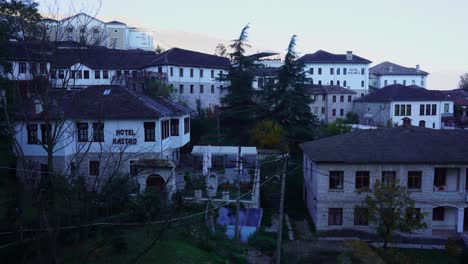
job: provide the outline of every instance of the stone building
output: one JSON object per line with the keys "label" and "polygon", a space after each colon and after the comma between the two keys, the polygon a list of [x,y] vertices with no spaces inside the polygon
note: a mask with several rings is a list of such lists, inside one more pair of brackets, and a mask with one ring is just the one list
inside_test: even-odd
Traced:
{"label": "stone building", "polygon": [[359,95],[355,92],[349,89],[344,88],[340,86],[334,85],[308,85],[306,88],[307,95],[312,97],[311,98],[315,101],[309,105],[311,110],[314,115],[318,117],[321,121],[326,123],[333,122],[338,118],[345,119],[347,112],[352,112],[353,108],[353,102]]}

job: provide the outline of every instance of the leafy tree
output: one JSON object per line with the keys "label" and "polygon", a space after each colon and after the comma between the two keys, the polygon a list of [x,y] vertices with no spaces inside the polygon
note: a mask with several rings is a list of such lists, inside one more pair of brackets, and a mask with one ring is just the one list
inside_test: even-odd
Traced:
{"label": "leafy tree", "polygon": [[359,118],[357,114],[353,112],[348,112],[346,115],[346,117],[344,121],[346,122],[344,123],[351,124],[358,124],[359,122]]}
{"label": "leafy tree", "polygon": [[395,231],[399,231],[405,233],[411,233],[418,229],[426,227],[423,214],[416,210],[414,201],[405,187],[399,184],[399,182],[392,180],[385,182],[377,180],[374,185],[372,190],[368,193],[364,201],[365,207],[368,209],[369,219],[376,227],[377,232],[382,238],[384,242],[384,248],[386,248],[389,242],[393,241]]}
{"label": "leafy tree", "polygon": [[335,122],[331,122],[325,127],[326,136],[330,136],[342,134],[350,132],[352,129],[351,125],[344,120],[340,118],[337,118]]}
{"label": "leafy tree", "polygon": [[307,139],[311,137],[312,128],[316,126],[318,122],[316,117],[312,114],[309,105],[314,101],[309,97],[305,95],[305,86],[307,82],[303,63],[297,61],[297,54],[295,50],[296,40],[295,34],[291,39],[285,57],[284,65],[279,70],[277,82],[266,86],[263,95],[263,107],[269,115],[285,129],[287,137],[291,139]]}
{"label": "leafy tree", "polygon": [[156,50],[154,50],[156,54],[160,54],[166,51],[165,50],[164,48],[163,48],[158,44],[155,49]]}
{"label": "leafy tree", "polygon": [[468,91],[468,73],[466,73],[460,76],[459,87],[461,89]]}
{"label": "leafy tree", "polygon": [[5,30],[6,28],[6,34],[9,38],[13,38],[19,40],[32,39],[40,37],[40,24],[41,16],[38,11],[38,3],[31,0],[0,0],[0,11],[2,19],[1,19],[0,23]]}
{"label": "leafy tree", "polygon": [[146,94],[152,97],[159,97],[159,96],[170,99],[173,92],[173,88],[169,85],[168,84],[161,81],[156,78],[147,78],[146,83]]}
{"label": "leafy tree", "polygon": [[252,137],[255,145],[264,148],[272,148],[276,149],[287,150],[287,146],[284,145],[283,136],[284,132],[281,126],[275,122],[270,120],[266,120],[258,123],[253,130]]}
{"label": "leafy tree", "polygon": [[224,44],[220,43],[218,43],[218,45],[216,47],[214,55],[216,55],[222,57],[227,57],[228,53],[227,55],[227,50]]}
{"label": "leafy tree", "polygon": [[254,101],[255,93],[252,84],[254,77],[254,72],[255,66],[252,60],[245,56],[245,47],[247,47],[247,31],[250,27],[247,25],[242,30],[239,38],[234,40],[230,46],[233,51],[230,55],[231,59],[231,66],[226,76],[220,76],[220,80],[229,82],[231,84],[223,89],[227,93],[221,99],[224,109],[221,115],[221,119],[225,127],[229,128],[232,137],[237,138],[240,144],[244,144],[248,143],[249,136],[249,132],[256,118],[256,112],[257,106]]}

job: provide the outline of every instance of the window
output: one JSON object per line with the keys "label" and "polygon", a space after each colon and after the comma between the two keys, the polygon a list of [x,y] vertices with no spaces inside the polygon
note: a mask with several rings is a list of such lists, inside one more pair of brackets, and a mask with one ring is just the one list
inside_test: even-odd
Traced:
{"label": "window", "polygon": [[338,79],[337,84],[339,87],[340,85],[340,81]]}
{"label": "window", "polygon": [[340,75],[340,68],[337,68],[337,75]]}
{"label": "window", "polygon": [[184,86],[182,83],[179,87],[179,93],[182,93],[180,94],[184,93]]}
{"label": "window", "polygon": [[343,68],[343,75],[347,75],[347,68]]}
{"label": "window", "polygon": [[344,109],[340,109],[340,116],[344,116]]}
{"label": "window", "polygon": [[343,189],[344,172],[342,171],[330,171],[329,174],[329,189]]}
{"label": "window", "polygon": [[340,97],[340,102],[344,102],[344,96],[342,94]]}
{"label": "window", "polygon": [[41,143],[44,144],[49,144],[48,139],[49,135],[51,135],[52,129],[52,125],[50,124],[42,124],[40,125],[41,129]]}
{"label": "window", "polygon": [[444,207],[435,207],[437,208],[433,208],[433,213],[432,220],[435,221],[444,221],[444,216],[445,212]]}
{"label": "window", "polygon": [[347,82],[345,81],[347,80],[343,81],[343,86],[346,87],[347,87]]}
{"label": "window", "polygon": [[421,87],[424,87],[424,81],[421,81]]}
{"label": "window", "polygon": [[411,111],[411,106],[412,105],[408,104],[406,106],[406,115],[409,116],[412,114]]}
{"label": "window", "polygon": [[334,68],[330,68],[330,75],[334,75]]}
{"label": "window", "polygon": [[19,63],[19,73],[26,73],[26,63]]}
{"label": "window", "polygon": [[370,184],[370,172],[368,171],[356,171],[355,186],[356,190],[357,189],[369,188]]}
{"label": "window", "polygon": [[348,102],[351,102],[352,100],[352,96],[350,95],[348,95]]}
{"label": "window", "polygon": [[420,120],[418,125],[420,126],[418,127],[426,127],[425,122],[424,120]]}
{"label": "window", "polygon": [[383,171],[382,174],[382,180],[383,184],[388,185],[392,184],[393,186],[396,182],[396,172],[394,171]]}
{"label": "window", "polygon": [[318,107],[314,107],[314,114],[318,114]]}
{"label": "window", "polygon": [[200,85],[199,89],[200,87],[200,92],[201,94],[204,93],[204,85]]}
{"label": "window", "polygon": [[76,70],[74,71],[75,75],[75,78],[78,79],[82,79],[82,71],[80,70]]}
{"label": "window", "polygon": [[136,161],[130,161],[130,176],[137,176],[139,172],[138,167],[136,164]]}
{"label": "window", "polygon": [[85,70],[83,71],[84,79],[89,79],[89,70]]}
{"label": "window", "polygon": [[361,68],[361,75],[364,75],[365,73],[365,68]]}
{"label": "window", "polygon": [[214,78],[214,70],[211,70],[211,78]]}
{"label": "window", "polygon": [[314,73],[314,68],[310,68],[309,71],[309,72],[312,76]]}
{"label": "window", "polygon": [[200,78],[203,78],[203,69],[198,70],[200,71],[200,75],[199,73]]}
{"label": "window", "polygon": [[432,115],[434,115],[434,117],[437,113],[437,105],[436,104],[432,104]]}
{"label": "window", "polygon": [[58,75],[59,79],[64,79],[64,70],[59,70],[59,74]]}
{"label": "window", "polygon": [[332,116],[336,116],[336,109],[332,109]]}
{"label": "window", "polygon": [[194,85],[190,85],[190,93],[193,94],[194,92]]}
{"label": "window", "polygon": [[384,80],[384,86],[387,86],[388,85],[388,81],[386,80]]}
{"label": "window", "polygon": [[326,101],[326,95],[322,95],[322,101]]}
{"label": "window", "polygon": [[162,123],[161,127],[161,131],[162,139],[164,139],[170,136],[170,120],[165,120],[160,123]]}
{"label": "window", "polygon": [[121,76],[122,75],[122,71],[121,70],[117,70],[116,73],[117,76]]}
{"label": "window", "polygon": [[215,86],[213,85],[211,85],[211,93],[214,94],[215,88]]}
{"label": "window", "polygon": [[173,74],[173,67],[170,67],[170,75],[172,78]]}
{"label": "window", "polygon": [[322,68],[318,68],[318,74],[321,75],[322,73]]}
{"label": "window", "polygon": [[162,74],[162,67],[158,67],[157,73],[158,72],[160,74]]}
{"label": "window", "polygon": [[406,114],[406,107],[403,103],[401,106],[400,104],[400,115],[403,116]]}
{"label": "window", "polygon": [[448,113],[449,111],[449,103],[444,103],[444,113]]}
{"label": "window", "polygon": [[108,79],[108,71],[107,70],[103,70],[103,79]]}
{"label": "window", "polygon": [[394,116],[399,116],[400,110],[400,105],[395,105],[394,114]]}
{"label": "window", "polygon": [[93,125],[93,141],[96,142],[104,142],[104,123],[100,122],[94,122]]}
{"label": "window", "polygon": [[407,188],[410,189],[421,189],[422,173],[421,171],[408,171],[408,177]]}
{"label": "window", "polygon": [[434,181],[434,186],[437,187],[438,190],[444,190],[444,188],[446,184],[446,169],[444,168],[435,168]]}
{"label": "window", "polygon": [[321,85],[322,83],[322,81],[320,79],[318,82],[318,85]]}
{"label": "window", "polygon": [[184,73],[183,68],[180,68],[179,71],[179,77],[183,77]]}
{"label": "window", "polygon": [[221,69],[219,72],[219,77],[222,78],[223,78],[223,72]]}
{"label": "window", "polygon": [[333,85],[334,84],[333,81],[334,80],[330,81],[330,85]]}
{"label": "window", "polygon": [[78,142],[87,142],[88,140],[88,123],[80,122],[75,125],[77,125],[78,135]]}
{"label": "window", "polygon": [[144,132],[145,142],[154,142],[156,141],[155,134],[155,122],[144,122]]}
{"label": "window", "polygon": [[321,108],[321,113],[324,114],[326,113],[326,108],[324,107]]}
{"label": "window", "polygon": [[426,110],[425,115],[431,115],[431,105],[430,104],[426,104]]}
{"label": "window", "polygon": [[354,210],[354,225],[359,226],[367,226],[369,223],[369,217],[368,208],[358,207],[357,206]]}
{"label": "window", "polygon": [[47,67],[46,63],[41,63],[39,64],[40,70],[40,74],[42,75],[47,74]]}
{"label": "window", "polygon": [[343,209],[341,208],[329,208],[328,215],[328,225],[342,225],[343,215]]}
{"label": "window", "polygon": [[364,87],[364,81],[361,81],[361,87]]}
{"label": "window", "polygon": [[190,132],[190,119],[191,118],[187,117],[185,118],[184,119],[184,134],[186,134]]}
{"label": "window", "polygon": [[171,136],[179,136],[179,120],[177,119],[172,119],[170,120],[171,130]]}
{"label": "window", "polygon": [[394,79],[393,84],[397,84],[397,81],[395,80]]}
{"label": "window", "polygon": [[424,104],[420,104],[420,116],[424,116],[425,111],[424,110]]}
{"label": "window", "polygon": [[36,67],[37,69],[36,63],[30,63],[29,65],[30,69],[29,67],[29,72],[32,74],[36,74]]}
{"label": "window", "polygon": [[416,83],[416,81],[414,80],[412,80],[412,85],[415,85]]}
{"label": "window", "polygon": [[100,165],[99,161],[89,161],[89,175],[92,176],[99,176],[100,169]]}
{"label": "window", "polygon": [[98,70],[93,72],[95,73],[95,79],[100,79],[100,71]]}
{"label": "window", "polygon": [[38,124],[28,124],[27,127],[27,133],[28,139],[27,137],[28,143],[29,144],[38,144],[37,125]]}
{"label": "window", "polygon": [[336,98],[335,94],[332,98],[332,101],[335,102],[336,102]]}
{"label": "window", "polygon": [[406,85],[406,80],[403,80],[403,85]]}
{"label": "window", "polygon": [[190,77],[193,78],[194,76],[194,69],[190,69]]}

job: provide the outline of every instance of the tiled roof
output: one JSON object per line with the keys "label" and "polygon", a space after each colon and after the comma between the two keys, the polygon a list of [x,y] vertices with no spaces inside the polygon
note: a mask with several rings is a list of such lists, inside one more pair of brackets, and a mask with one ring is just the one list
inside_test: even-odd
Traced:
{"label": "tiled roof", "polygon": [[357,99],[356,102],[379,102],[402,101],[452,101],[451,96],[445,94],[441,91],[433,90],[428,90],[418,86],[406,86],[399,84],[393,84],[395,85],[390,85],[377,90],[363,97]]}
{"label": "tiled roof", "polygon": [[440,91],[443,93],[452,97],[455,105],[462,106],[468,106],[468,91],[461,89],[453,89],[455,90]]}
{"label": "tiled roof", "polygon": [[0,43],[0,47],[4,50],[7,60],[24,61],[49,61],[51,54],[52,46],[50,43],[46,43],[38,41],[29,41],[25,42],[21,41],[5,41]]}
{"label": "tiled roof", "polygon": [[369,71],[370,74],[379,75],[427,75],[430,73],[420,70],[416,68],[412,68],[406,67],[393,63],[387,61],[382,63],[381,63],[370,68]]}
{"label": "tiled roof", "polygon": [[53,101],[52,107],[47,107],[48,111],[37,114],[34,113],[34,106],[31,99],[24,103],[22,109],[27,109],[27,114],[23,113],[18,113],[18,118],[26,118],[29,120],[39,120],[43,119],[46,113],[49,117],[60,116],[69,119],[77,120],[90,119],[98,120],[117,119],[153,119],[168,116],[178,116],[192,113],[194,111],[180,104],[171,101],[162,97],[153,98],[133,91],[118,85],[97,85],[75,91],[57,91],[51,92],[50,97]]}
{"label": "tiled roof", "polygon": [[425,163],[445,164],[450,163],[468,163],[468,144],[463,144],[468,141],[468,131],[462,130],[438,130],[413,126],[406,128],[402,126],[386,129],[362,130],[299,144],[303,151],[312,161],[327,163],[364,164],[402,164],[406,163],[410,164]]}
{"label": "tiled roof", "polygon": [[108,24],[114,24],[123,25],[127,25],[125,23],[118,21],[112,21],[105,23]]}
{"label": "tiled roof", "polygon": [[228,58],[213,55],[179,48],[173,48],[160,54],[153,60],[146,65],[148,66],[152,66],[169,65],[191,67],[211,68],[218,69],[228,69],[230,66],[230,62]]}
{"label": "tiled roof", "polygon": [[353,54],[351,60],[347,60],[347,55],[345,54],[335,54],[331,53],[321,50],[311,54],[307,54],[298,59],[298,61],[300,61],[306,64],[309,63],[350,63],[363,64],[367,64],[371,63],[371,61]]}
{"label": "tiled roof", "polygon": [[355,94],[357,93],[349,89],[336,85],[317,85],[313,84],[315,85],[308,85],[304,88],[306,88],[306,92],[310,94]]}

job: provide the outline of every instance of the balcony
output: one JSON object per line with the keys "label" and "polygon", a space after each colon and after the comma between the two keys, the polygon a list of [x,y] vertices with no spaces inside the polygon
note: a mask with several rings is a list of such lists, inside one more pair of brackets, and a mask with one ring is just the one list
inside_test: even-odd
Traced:
{"label": "balcony", "polygon": [[436,192],[457,192],[463,189],[460,186],[460,169],[458,168],[435,168],[434,172],[433,191]]}

